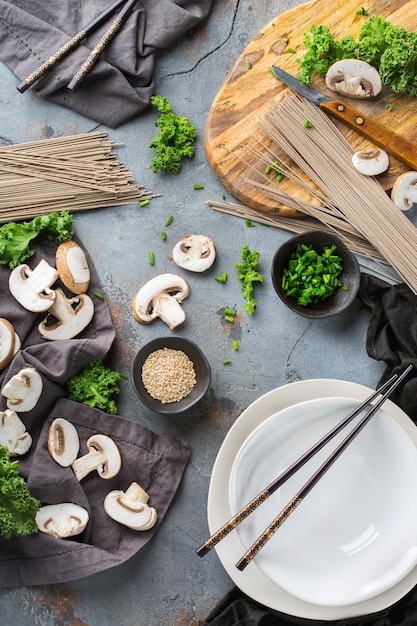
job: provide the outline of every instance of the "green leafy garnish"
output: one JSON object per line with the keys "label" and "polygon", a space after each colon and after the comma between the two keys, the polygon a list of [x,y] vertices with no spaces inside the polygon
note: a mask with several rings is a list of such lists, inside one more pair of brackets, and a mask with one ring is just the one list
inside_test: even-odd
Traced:
{"label": "green leafy garnish", "polygon": [[113,370],[104,364],[104,357],[92,361],[83,368],[80,373],[70,378],[67,384],[70,399],[102,410],[111,415],[117,415],[117,408],[112,396],[120,393],[120,388],[119,384],[123,375]]}
{"label": "green leafy garnish", "polygon": [[254,269],[259,265],[260,253],[256,251],[251,252],[248,246],[245,244],[242,248],[241,257],[243,262],[234,264],[234,269],[238,270],[238,278],[241,282],[241,287],[245,300],[244,308],[250,316],[254,313],[256,306],[256,301],[253,295],[255,282],[264,282],[264,277]]}
{"label": "green leafy garnish", "polygon": [[34,250],[30,246],[31,242],[43,231],[48,231],[55,234],[56,238],[61,242],[71,239],[74,233],[73,228],[74,219],[66,210],[59,213],[52,213],[45,215],[38,216],[28,222],[9,222],[0,227],[0,265],[8,265],[12,270],[34,254]]}
{"label": "green leafy garnish", "polygon": [[373,66],[378,70],[383,84],[389,86],[394,92],[413,96],[417,95],[417,33],[408,31],[403,27],[392,24],[384,18],[379,16],[372,16],[362,24],[357,40],[351,36],[346,36],[336,41],[327,25],[313,25],[309,32],[304,32],[304,41],[307,51],[302,58],[298,60],[300,67],[299,80],[308,85],[315,71],[324,76],[332,64],[339,60],[349,58],[357,58],[366,62]]}
{"label": "green leafy garnish", "polygon": [[10,455],[8,451],[4,446],[0,446],[0,535],[8,539],[17,536],[24,536],[35,533],[39,530],[35,520],[36,514],[40,507],[40,502],[30,494],[26,481],[19,473],[19,461],[10,461]]}
{"label": "green leafy garnish", "polygon": [[321,253],[317,252],[311,245],[298,244],[296,250],[291,253],[288,266],[284,268],[281,282],[284,293],[288,296],[296,299],[298,305],[305,306],[323,301],[333,294],[337,288],[343,288],[339,276],[343,270],[342,259],[336,253],[336,245],[324,246]]}
{"label": "green leafy garnish", "polygon": [[185,157],[191,158],[194,154],[194,148],[193,143],[196,136],[196,127],[189,124],[188,118],[179,116],[174,113],[166,97],[154,96],[151,99],[151,104],[155,105],[161,113],[156,119],[155,124],[160,129],[158,135],[147,145],[155,150],[155,155],[152,159],[150,169],[157,174],[161,170],[165,170],[166,172],[176,174],[180,172],[182,168],[181,160]]}

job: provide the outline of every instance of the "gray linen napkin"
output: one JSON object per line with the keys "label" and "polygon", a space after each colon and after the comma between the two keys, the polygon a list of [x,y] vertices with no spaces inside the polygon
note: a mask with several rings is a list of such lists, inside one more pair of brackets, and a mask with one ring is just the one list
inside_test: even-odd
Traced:
{"label": "gray linen napkin", "polygon": [[[80,578],[119,564],[134,555],[156,532],[176,492],[190,454],[188,446],[172,436],[159,436],[138,424],[119,416],[110,416],[99,410],[66,399],[66,381],[90,361],[106,355],[111,348],[115,334],[106,300],[94,297],[95,313],[92,323],[77,337],[66,341],[48,341],[41,338],[37,326],[44,316],[28,312],[10,295],[8,284],[10,269],[0,265],[0,316],[11,321],[22,342],[22,349],[0,374],[0,387],[26,364],[37,368],[43,378],[43,393],[35,408],[19,415],[34,440],[27,455],[19,457],[19,470],[28,482],[31,493],[45,504],[73,501],[85,507],[90,512],[90,522],[82,535],[71,539],[55,539],[42,533],[20,538],[5,539],[0,537],[0,587],[56,583]],[[71,468],[61,468],[48,453],[46,439],[50,422],[56,417],[64,417],[75,424],[80,438],[80,456],[86,453],[86,441],[91,434],[107,434],[117,442],[122,458],[122,467],[115,479],[103,480],[95,472],[78,482]],[[149,505],[157,509],[159,521],[151,530],[140,532],[129,530],[107,517],[102,506],[105,494],[114,489],[126,490],[132,481],[138,482],[150,495]],[[33,246],[36,254],[25,262],[33,269],[42,258],[54,266],[57,243],[41,236]],[[88,259],[91,275],[89,294],[103,290],[88,252],[84,250]],[[6,398],[0,394],[0,411],[6,410]]]}
{"label": "gray linen napkin", "polygon": [[[206,18],[211,8],[212,0],[140,0],[132,13],[86,80],[73,93],[65,88],[68,83],[111,22],[111,18],[72,52],[53,70],[31,87],[43,98],[68,107],[94,120],[112,127],[116,127],[144,109],[148,104],[153,93],[152,79],[156,53]],[[85,26],[111,4],[113,0],[50,0],[46,2],[34,2],[30,0],[0,0],[0,59],[22,80],[27,76],[71,37]]]}

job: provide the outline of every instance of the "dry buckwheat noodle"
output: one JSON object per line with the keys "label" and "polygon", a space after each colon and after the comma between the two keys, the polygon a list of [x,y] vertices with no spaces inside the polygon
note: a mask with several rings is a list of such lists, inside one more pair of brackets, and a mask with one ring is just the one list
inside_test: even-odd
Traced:
{"label": "dry buckwheat noodle", "polygon": [[[288,96],[265,112],[258,124],[272,142],[267,146],[254,138],[253,144],[241,149],[244,154],[234,154],[250,168],[252,178],[248,177],[247,181],[263,191],[266,195],[312,218],[307,224],[297,224],[292,222],[305,221],[264,213],[257,221],[271,224],[293,232],[301,232],[319,227],[332,230],[354,251],[382,264],[391,266],[400,280],[404,281],[413,292],[417,294],[417,231],[414,225],[392,201],[375,178],[365,176],[358,172],[352,163],[353,149],[331,120],[319,108],[300,96]],[[290,195],[281,188],[277,179],[266,174],[264,169],[269,166],[297,183],[307,198]],[[251,218],[256,213],[232,204],[222,205],[210,202],[213,208]],[[284,159],[279,156],[283,151],[288,158]],[[294,164],[301,170],[300,174],[295,171]],[[305,127],[306,119],[312,124]],[[253,166],[256,157],[259,165]]]}
{"label": "dry buckwheat noodle", "polygon": [[72,212],[91,209],[130,204],[155,197],[140,185],[134,183],[132,174],[118,159],[113,149],[115,145],[107,139],[107,134],[103,132],[94,132],[35,141],[0,147],[0,224],[12,220],[28,219],[40,214],[64,210]]}

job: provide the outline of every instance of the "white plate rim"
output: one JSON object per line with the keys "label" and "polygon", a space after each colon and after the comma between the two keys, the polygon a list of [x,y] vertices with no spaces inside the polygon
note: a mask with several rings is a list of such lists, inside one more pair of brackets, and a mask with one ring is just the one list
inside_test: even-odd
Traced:
{"label": "white plate rim", "polygon": [[[229,431],[218,453],[213,467],[208,494],[208,516],[209,532],[213,533],[231,517],[228,494],[228,479],[234,459],[241,446],[251,432],[266,419],[283,408],[296,404],[302,401],[316,398],[344,396],[361,401],[370,395],[374,390],[360,384],[336,379],[311,379],[304,381],[296,381],[270,391],[259,398],[243,411]],[[310,619],[334,620],[370,614],[384,609],[401,599],[417,582],[417,567],[390,589],[378,595],[358,603],[344,606],[327,606],[315,605],[296,598],[275,584],[253,562],[241,573],[234,565],[242,554],[242,544],[237,534],[232,532],[217,545],[215,550],[224,568],[232,580],[246,595],[270,608],[293,616]],[[400,424],[417,446],[417,427],[401,409],[388,399],[383,407],[391,417]]]}

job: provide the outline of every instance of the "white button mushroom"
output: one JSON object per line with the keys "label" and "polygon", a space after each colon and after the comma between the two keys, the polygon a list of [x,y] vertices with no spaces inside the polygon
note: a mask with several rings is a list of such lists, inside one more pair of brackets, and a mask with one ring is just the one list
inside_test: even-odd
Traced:
{"label": "white button mushroom", "polygon": [[55,299],[55,292],[49,287],[57,280],[58,276],[57,270],[48,264],[45,260],[41,260],[37,266],[32,270],[25,264],[21,264],[12,271],[9,278],[9,287],[10,291],[17,301],[26,309],[32,312],[43,312],[49,309],[52,305]]}
{"label": "white button mushroom", "polygon": [[32,410],[36,405],[42,392],[43,386],[42,378],[38,371],[32,367],[24,367],[18,373],[11,377],[1,390],[2,395],[7,398],[7,403],[8,408],[21,412],[26,412]]}
{"label": "white button mushroom", "polygon": [[195,272],[203,272],[210,268],[214,263],[216,256],[215,246],[213,240],[208,236],[192,234],[184,237],[176,244],[173,250],[173,258],[175,263],[184,269]]}
{"label": "white button mushroom", "polygon": [[133,315],[137,321],[143,324],[148,324],[158,317],[161,318],[172,330],[185,321],[185,314],[180,304],[189,294],[190,290],[188,282],[183,278],[175,274],[167,273],[156,276],[148,281],[135,295],[132,302],[132,309]]}
{"label": "white button mushroom", "polygon": [[56,418],[52,422],[48,432],[47,444],[49,452],[54,460],[60,465],[64,467],[68,467],[76,460],[80,446],[78,434],[74,424],[63,418]]}
{"label": "white button mushroom", "polygon": [[24,424],[15,411],[8,409],[5,411],[0,413],[0,444],[7,448],[11,456],[13,456],[26,454],[31,447],[32,441],[31,435],[28,433]]}
{"label": "white button mushroom", "polygon": [[97,471],[100,477],[104,479],[110,479],[117,475],[121,467],[121,458],[119,450],[115,442],[109,436],[98,434],[90,437],[87,442],[88,454],[74,460],[72,464],[72,468],[75,474],[76,478],[80,481],[92,471]]}
{"label": "white button mushroom", "polygon": [[81,247],[73,240],[62,242],[58,247],[56,253],[56,265],[59,276],[65,286],[74,294],[82,294],[86,292],[88,288],[90,279],[90,272],[85,254]]}
{"label": "white button mushroom", "polygon": [[85,529],[89,520],[89,515],[86,509],[76,504],[69,502],[42,506],[36,514],[35,519],[39,529],[42,532],[56,538],[65,538],[78,535]]}
{"label": "white button mushroom", "polygon": [[[80,294],[68,299],[60,287],[55,290],[56,296],[55,300],[50,308],[46,317],[39,325],[38,329],[42,337],[49,340],[65,340],[73,338],[82,332],[88,325],[91,321],[94,315],[94,304],[91,298],[86,294]],[[49,324],[50,318],[54,319],[53,323]]]}
{"label": "white button mushroom", "polygon": [[325,79],[328,88],[346,96],[362,99],[373,97],[379,94],[382,88],[382,84],[380,76],[377,70],[369,64],[363,61],[356,59],[344,59],[334,63],[327,72]]}
{"label": "white button mushroom", "polygon": [[0,318],[0,370],[6,367],[12,359],[15,353],[16,336],[13,325],[5,318]]}
{"label": "white button mushroom", "polygon": [[146,530],[152,528],[155,524],[157,520],[157,513],[155,509],[147,505],[149,496],[138,483],[132,482],[126,491],[116,490],[110,492],[106,497],[104,501],[104,508],[107,515],[114,520],[134,530]]}
{"label": "white button mushroom", "polygon": [[361,173],[368,176],[376,176],[386,171],[389,166],[389,157],[386,151],[378,148],[356,152],[352,157],[352,162],[356,169]]}
{"label": "white button mushroom", "polygon": [[393,186],[391,193],[391,200],[403,211],[407,211],[415,204],[417,204],[417,171],[411,171],[403,174],[398,177]]}

